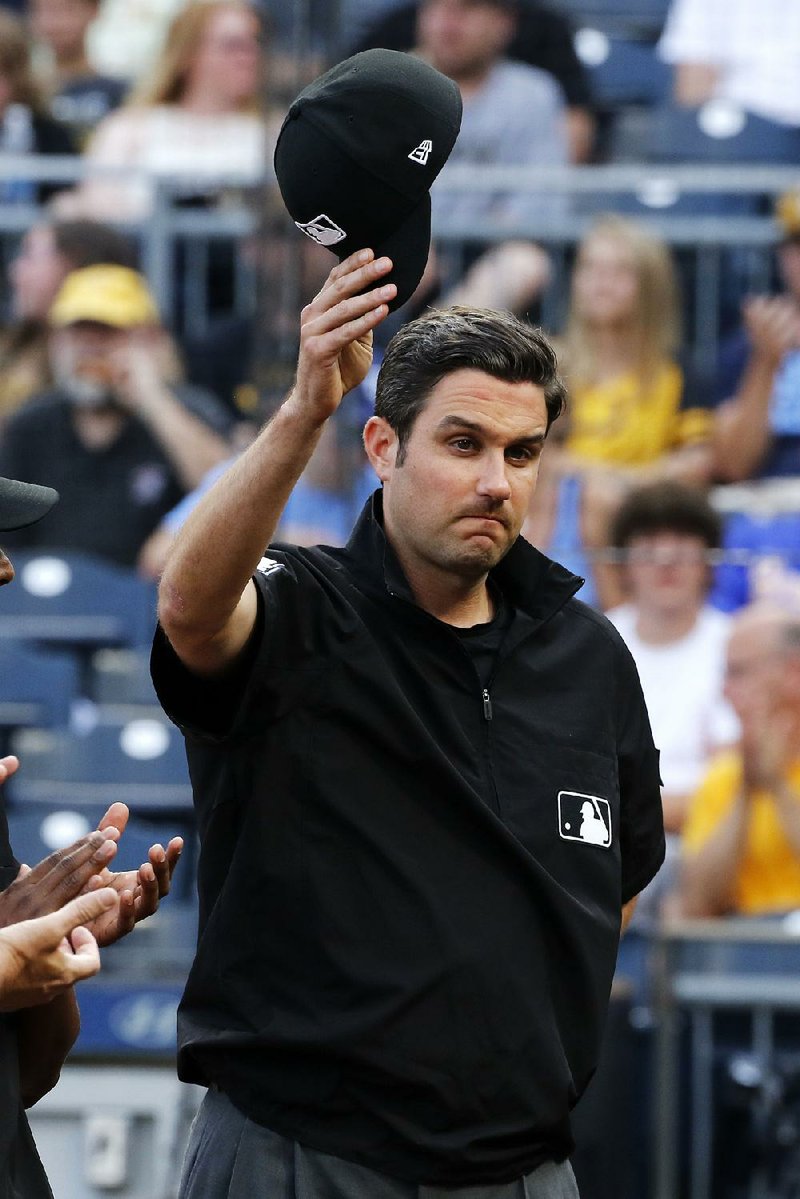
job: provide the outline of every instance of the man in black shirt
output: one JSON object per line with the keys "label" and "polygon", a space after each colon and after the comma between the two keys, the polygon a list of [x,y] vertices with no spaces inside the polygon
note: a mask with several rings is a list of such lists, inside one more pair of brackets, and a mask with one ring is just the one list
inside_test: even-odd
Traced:
{"label": "man in black shirt", "polygon": [[0,473],[54,487],[64,500],[43,528],[35,526],[13,533],[7,542],[13,548],[31,549],[44,546],[93,554],[126,567],[135,566],[142,546],[167,512],[231,451],[226,438],[233,416],[208,393],[180,382],[174,352],[142,275],[126,266],[97,263],[71,272],[66,277],[51,308],[49,346],[55,386],[30,398],[7,420],[0,443]]}
{"label": "man in black shirt", "polygon": [[417,1199],[422,1196],[565,1199],[575,1195],[568,1114],[594,1072],[615,962],[622,915],[661,864],[664,850],[657,759],[635,668],[620,638],[606,620],[573,598],[581,581],[519,539],[547,432],[565,400],[553,350],[540,332],[503,313],[463,308],[433,312],[405,326],[389,344],[379,377],[375,413],[364,429],[365,448],[381,482],[345,548],[267,546],[289,494],[329,418],[370,367],[371,336],[395,295],[390,260],[362,250],[337,266],[303,315],[296,386],[270,424],[200,503],[180,533],[163,575],[152,670],[163,704],[185,730],[201,838],[199,945],[179,1016],[179,1073],[210,1088],[195,1126],[182,1180],[183,1199],[262,1195],[271,1199]]}

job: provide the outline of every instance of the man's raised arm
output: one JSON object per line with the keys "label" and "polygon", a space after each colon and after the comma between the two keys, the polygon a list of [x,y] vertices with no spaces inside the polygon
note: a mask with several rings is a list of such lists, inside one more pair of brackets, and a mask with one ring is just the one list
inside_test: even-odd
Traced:
{"label": "man's raised arm", "polygon": [[159,619],[176,653],[190,670],[208,676],[222,671],[238,657],[250,637],[256,616],[256,591],[251,577],[275,532],[288,497],[311,457],[325,422],[336,410],[345,394],[364,379],[372,359],[372,330],[388,314],[388,303],[396,293],[395,284],[379,285],[393,265],[387,257],[375,260],[372,251],[364,249],[333,268],[320,293],[302,312],[298,366],[295,384],[288,398],[251,446],[199,503],[180,533],[169,556],[160,584]]}

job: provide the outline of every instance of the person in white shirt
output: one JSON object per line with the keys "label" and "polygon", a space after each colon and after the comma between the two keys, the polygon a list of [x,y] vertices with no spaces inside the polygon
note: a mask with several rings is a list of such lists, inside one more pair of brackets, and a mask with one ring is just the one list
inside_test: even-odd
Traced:
{"label": "person in white shirt", "polygon": [[[261,17],[246,0],[191,0],[173,20],[163,51],[150,76],[135,90],[127,104],[100,122],[84,154],[90,173],[77,191],[59,200],[61,214],[136,221],[148,216],[153,200],[153,183],[162,177],[185,177],[188,199],[208,201],[220,192],[220,180],[230,179],[231,188],[254,185],[262,178],[270,156],[269,142],[278,125],[265,114],[262,101],[264,61]],[[93,172],[93,168],[124,168],[131,170],[130,178]]]}
{"label": "person in white shirt", "polygon": [[668,835],[668,857],[654,889],[658,903],[672,884],[678,840],[688,805],[713,753],[738,739],[738,720],[723,695],[725,654],[731,619],[706,602],[712,579],[711,556],[720,544],[720,521],[703,492],[670,480],[647,485],[631,492],[619,509],[612,528],[612,544],[620,550],[627,601],[606,614],[623,637],[637,665],[661,763],[665,831]]}
{"label": "person in white shirt", "polygon": [[711,100],[725,101],[746,111],[781,125],[800,126],[800,5],[790,0],[673,0],[658,48],[660,58],[675,66],[674,96],[678,103],[697,108]]}

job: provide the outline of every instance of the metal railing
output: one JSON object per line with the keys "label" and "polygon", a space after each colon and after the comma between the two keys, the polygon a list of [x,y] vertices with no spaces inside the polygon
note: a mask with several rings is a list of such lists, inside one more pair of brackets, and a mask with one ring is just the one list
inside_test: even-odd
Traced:
{"label": "metal railing", "polygon": [[[36,199],[36,189],[42,185],[70,187],[92,176],[147,184],[153,201],[146,217],[137,221],[107,221],[129,234],[139,248],[141,266],[162,314],[180,333],[201,336],[216,308],[209,259],[214,244],[229,247],[230,288],[232,299],[227,311],[240,316],[254,315],[257,292],[255,270],[239,247],[258,230],[258,195],[269,183],[268,176],[254,186],[252,179],[197,177],[159,178],[120,168],[88,171],[85,161],[76,157],[52,156],[13,156],[0,154],[0,197],[9,184],[25,183],[33,194],[26,199],[0,202],[0,235],[6,267],[19,238],[35,223],[48,215],[51,206]],[[182,197],[216,192],[240,196],[237,203],[219,207],[181,207]]]}
{"label": "metal railing", "polygon": [[[723,300],[729,310],[739,295],[768,288],[772,280],[772,250],[781,233],[770,213],[774,198],[800,182],[800,170],[779,166],[625,164],[571,167],[484,167],[446,166],[435,186],[463,194],[504,193],[560,199],[560,204],[532,205],[524,218],[505,225],[488,220],[457,225],[450,219],[434,222],[433,234],[457,277],[470,243],[492,244],[512,238],[536,240],[547,248],[554,262],[553,280],[541,300],[539,318],[547,328],[556,330],[563,320],[572,253],[596,214],[636,205],[636,216],[672,247],[682,267],[689,348],[697,366],[707,368],[713,363],[720,335]],[[163,312],[176,317],[180,332],[202,334],[215,303],[209,287],[208,248],[216,242],[230,247],[233,276],[231,312],[251,315],[257,303],[256,273],[238,250],[243,240],[257,232],[263,212],[271,204],[275,209],[274,176],[268,170],[257,187],[252,180],[159,178],[117,169],[92,168],[91,174],[149,182],[153,205],[145,220],[121,224],[138,239],[143,267]],[[0,155],[0,196],[7,183],[22,180],[34,184],[75,184],[88,176],[87,162],[79,158]],[[682,215],[677,208],[682,197],[744,198],[759,203],[763,212],[750,215],[708,214]],[[31,200],[0,204],[0,241],[12,242],[42,215],[43,205]],[[181,195],[217,190],[249,197],[234,207],[181,208]],[[185,247],[184,259],[176,272],[176,247]],[[285,237],[297,236],[287,217]],[[299,270],[298,257],[289,258]]]}

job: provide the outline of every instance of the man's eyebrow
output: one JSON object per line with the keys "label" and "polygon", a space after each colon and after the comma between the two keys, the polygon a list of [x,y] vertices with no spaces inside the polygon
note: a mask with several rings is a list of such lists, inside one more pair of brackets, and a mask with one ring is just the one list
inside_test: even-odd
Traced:
{"label": "man's eyebrow", "polygon": [[[488,433],[483,425],[467,418],[456,415],[447,415],[437,424],[437,430],[444,431],[451,429],[463,429],[485,437]],[[534,445],[543,444],[545,440],[545,432],[536,432],[529,434],[524,434],[514,438],[512,444],[529,444]]]}

